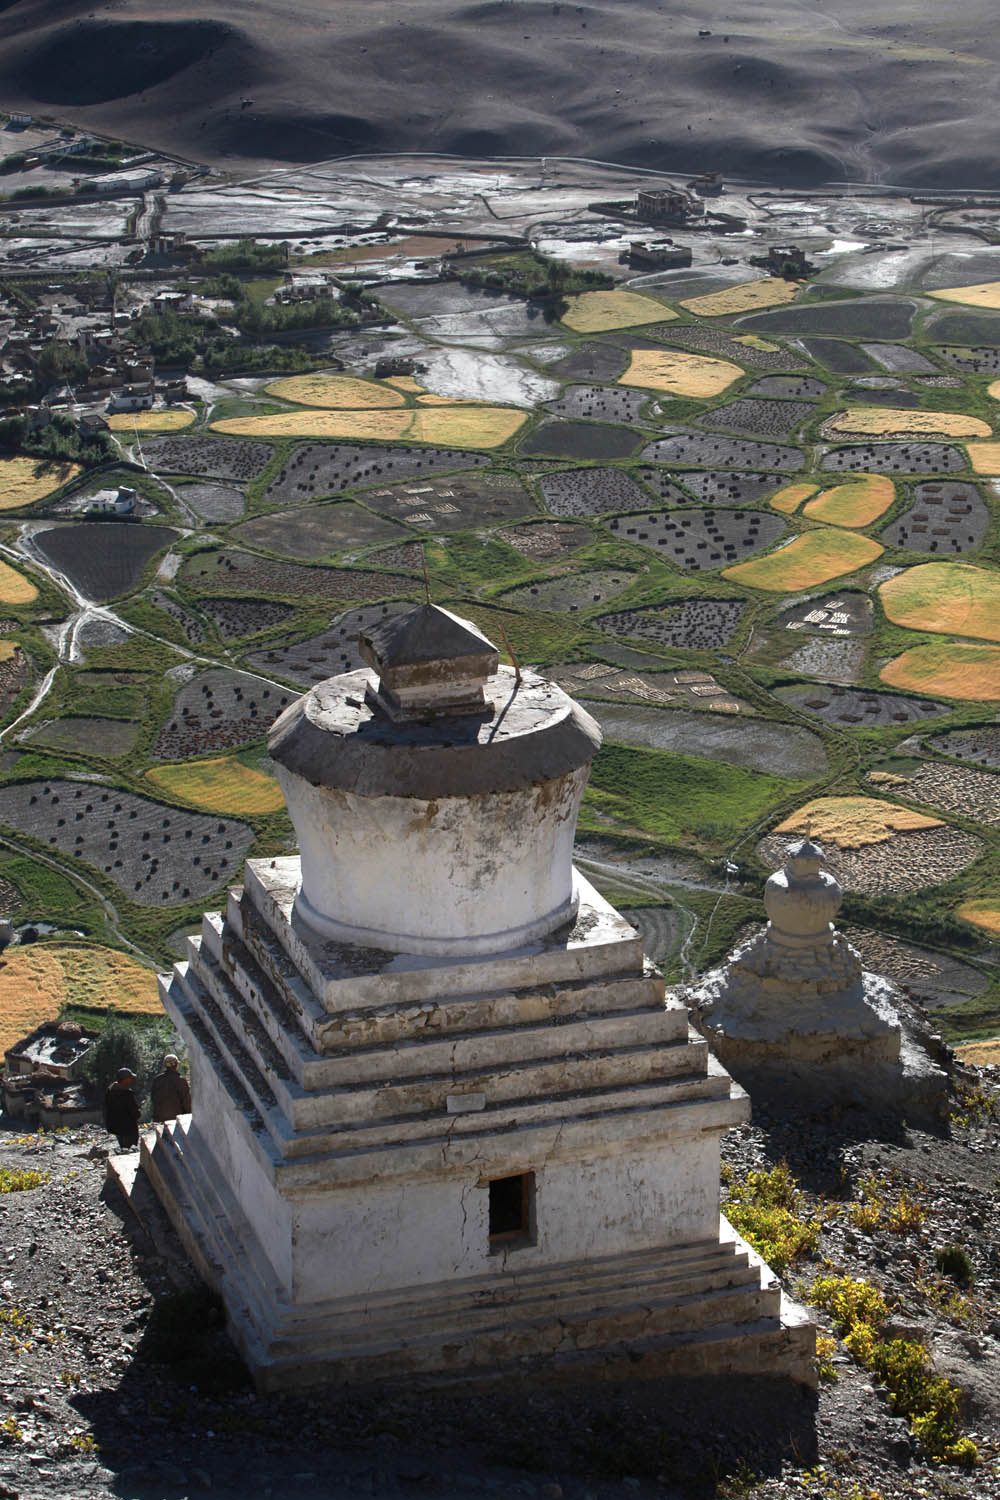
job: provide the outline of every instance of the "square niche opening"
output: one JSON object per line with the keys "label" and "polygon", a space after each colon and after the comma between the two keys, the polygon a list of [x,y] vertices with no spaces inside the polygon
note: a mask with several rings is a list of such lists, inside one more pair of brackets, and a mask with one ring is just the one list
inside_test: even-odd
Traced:
{"label": "square niche opening", "polygon": [[491,1252],[526,1246],[535,1243],[534,1218],[535,1177],[534,1172],[525,1172],[487,1181],[489,1204],[489,1246]]}

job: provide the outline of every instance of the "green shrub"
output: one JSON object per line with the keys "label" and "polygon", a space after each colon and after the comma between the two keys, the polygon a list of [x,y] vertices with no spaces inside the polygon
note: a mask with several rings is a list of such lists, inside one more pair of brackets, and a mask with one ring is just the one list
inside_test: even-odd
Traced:
{"label": "green shrub", "polygon": [[934,1252],[936,1266],[941,1274],[946,1275],[959,1284],[968,1285],[974,1280],[974,1265],[968,1253],[960,1244],[950,1243],[936,1248]]}
{"label": "green shrub", "polygon": [[10,1193],[35,1189],[45,1184],[50,1179],[47,1173],[35,1170],[26,1170],[0,1168],[0,1194]]}
{"label": "green shrub", "polygon": [[888,1389],[892,1410],[907,1420],[911,1430],[931,1458],[941,1462],[969,1466],[979,1461],[976,1446],[970,1439],[958,1436],[962,1392],[945,1379],[933,1376],[928,1369],[928,1353],[922,1344],[909,1339],[884,1339],[879,1335],[889,1310],[880,1290],[868,1282],[843,1276],[818,1277],[810,1289],[809,1300],[829,1313],[851,1356]]}
{"label": "green shrub", "polygon": [[803,1218],[797,1212],[800,1196],[787,1164],[783,1162],[769,1171],[749,1171],[742,1182],[737,1182],[730,1171],[723,1174],[727,1193],[725,1212],[733,1226],[767,1262],[779,1276],[798,1258],[816,1249],[821,1229],[820,1220]]}
{"label": "green shrub", "polygon": [[163,1054],[170,1049],[172,1030],[168,1020],[139,1023],[114,1014],[104,1025],[99,1036],[87,1053],[84,1066],[87,1077],[103,1089],[111,1085],[121,1067],[128,1067],[137,1076],[133,1088],[139,1098],[147,1092],[152,1077],[161,1070]]}

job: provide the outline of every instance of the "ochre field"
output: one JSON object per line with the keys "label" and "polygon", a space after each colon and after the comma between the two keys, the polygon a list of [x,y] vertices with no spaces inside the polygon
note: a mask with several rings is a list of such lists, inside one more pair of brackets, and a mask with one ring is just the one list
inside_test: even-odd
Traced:
{"label": "ochre field", "polygon": [[569,306],[561,320],[566,327],[581,333],[597,333],[673,319],[678,315],[671,309],[651,298],[625,290],[610,289],[582,293],[568,298]]}
{"label": "ochre field", "polygon": [[946,288],[924,293],[925,295],[942,300],[991,309],[1000,309],[1000,281],[989,282],[961,287]]}
{"label": "ochre field", "polygon": [[896,624],[919,630],[971,636],[990,641],[1000,641],[1000,573],[960,563],[936,562],[910,568],[883,583],[879,591],[886,616]]}
{"label": "ochre field", "polygon": [[754,311],[783,304],[792,301],[800,289],[798,283],[777,278],[763,278],[752,282],[743,283],[711,293],[682,300],[679,305],[698,316],[722,316]]}
{"label": "ochre field", "polygon": [[965,701],[980,702],[1000,702],[1000,647],[956,642],[942,642],[915,646],[886,664],[879,673],[883,682],[898,688]]}
{"label": "ochre field", "polygon": [[967,452],[972,467],[975,472],[988,475],[1000,475],[1000,442],[974,442],[967,445]]}
{"label": "ochre field", "polygon": [[770,500],[770,506],[784,514],[791,514],[795,512],[804,500],[815,493],[817,485],[809,483],[794,483],[785,486],[774,494]]}
{"label": "ochre field", "polygon": [[[1000,937],[1000,899],[983,899],[965,902],[956,909],[956,916],[978,927],[994,936]],[[1000,1042],[993,1042],[992,1046],[1000,1046]]]}
{"label": "ochre field", "polygon": [[780,834],[806,834],[813,839],[845,849],[864,847],[889,840],[898,832],[944,826],[941,820],[883,800],[861,796],[820,797],[801,807],[776,827],[774,832]]}
{"label": "ochre field", "polygon": [[195,421],[194,415],[191,411],[181,408],[173,408],[168,410],[154,410],[114,413],[106,417],[107,424],[112,431],[149,433],[174,432],[188,427]]}
{"label": "ochre field", "polygon": [[249,816],[270,814],[285,805],[278,783],[270,776],[231,757],[214,757],[206,760],[158,766],[147,771],[147,778],[162,790],[210,812],[240,814]]}
{"label": "ochre field", "polygon": [[873,406],[847,409],[831,419],[827,425],[830,431],[855,436],[884,436],[891,433],[903,437],[919,437],[935,433],[956,438],[987,438],[992,436],[992,430],[987,423],[977,418],[960,413],[937,411],[919,411]]}
{"label": "ochre field", "polygon": [[813,519],[850,528],[861,528],[869,525],[886,512],[894,502],[895,492],[893,482],[888,476],[875,474],[858,474],[856,478],[824,491],[806,505],[803,513]]}
{"label": "ochre field", "polygon": [[154,973],[123,953],[96,945],[69,942],[49,943],[41,942],[7,949],[0,964],[0,1050],[8,1047],[43,1022],[56,1019],[61,1006],[68,1003],[97,1008],[112,1006],[132,1013],[163,1014]]}
{"label": "ochre field", "polygon": [[852,572],[870,563],[882,554],[884,548],[869,538],[833,528],[823,528],[805,533],[768,555],[725,568],[722,576],[745,585],[771,592],[791,592],[807,588]]}
{"label": "ochre field", "polygon": [[[995,1040],[966,1043],[954,1046],[954,1051],[960,1061],[977,1066],[994,1065],[1000,1061],[1000,1038]],[[993,931],[1000,934],[1000,924]],[[1000,910],[996,916],[1000,923]]]}
{"label": "ochre field", "polygon": [[81,472],[81,465],[69,462],[57,462],[24,456],[0,458],[0,511],[18,508],[35,502],[49,495]]}
{"label": "ochre field", "polygon": [[29,579],[5,563],[0,562],[0,603],[14,605],[29,604],[38,597],[38,590]]}
{"label": "ochre field", "polygon": [[619,384],[669,392],[678,395],[709,398],[720,394],[743,375],[743,371],[738,365],[726,360],[703,355],[667,350],[633,350],[628,370],[620,377]]}
{"label": "ochre field", "polygon": [[382,384],[348,376],[315,374],[289,377],[273,381],[264,388],[267,393],[285,400],[309,406],[346,410],[357,409],[398,407],[404,405],[404,398],[399,392]]}
{"label": "ochre field", "polygon": [[458,447],[497,447],[516,433],[526,420],[526,413],[514,409],[460,404],[416,411],[409,409],[344,411],[304,410],[249,417],[224,419],[211,424],[212,430],[231,435],[254,437],[353,438],[374,441],[402,441],[407,439]]}

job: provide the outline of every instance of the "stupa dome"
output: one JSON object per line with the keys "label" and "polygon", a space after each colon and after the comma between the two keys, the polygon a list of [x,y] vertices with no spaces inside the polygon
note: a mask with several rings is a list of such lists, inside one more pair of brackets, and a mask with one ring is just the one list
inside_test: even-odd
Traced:
{"label": "stupa dome", "polygon": [[770,922],[770,935],[776,942],[794,946],[827,940],[833,931],[832,924],[843,900],[843,889],[830,872],[821,868],[825,856],[822,847],[807,838],[787,846],[785,865],[767,880],[764,890],[764,903]]}
{"label": "stupa dome", "polygon": [[300,844],[302,883],[296,901],[297,917],[328,939],[395,951],[455,956],[502,951],[536,940],[574,917],[578,902],[573,886],[572,849],[578,811],[591,760],[602,739],[597,724],[559,688],[535,675],[498,665],[498,651],[474,625],[435,605],[425,605],[362,633],[360,647],[371,667],[324,680],[289,706],[274,724],[268,744]]}

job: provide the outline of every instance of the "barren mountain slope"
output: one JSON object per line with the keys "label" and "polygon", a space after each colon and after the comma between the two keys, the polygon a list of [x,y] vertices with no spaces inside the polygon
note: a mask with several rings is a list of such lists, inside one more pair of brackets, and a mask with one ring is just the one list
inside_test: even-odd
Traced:
{"label": "barren mountain slope", "polygon": [[212,0],[196,7],[162,0],[117,0],[93,11],[81,0],[0,0],[0,103],[66,118],[211,162],[304,161],[368,150],[583,155],[667,169],[717,168],[731,175],[804,183],[837,179],[945,186],[1000,186],[995,65],[999,44],[985,0],[931,6],[899,0],[827,0],[820,10],[787,0],[766,0],[738,9],[702,2],[685,10],[645,0],[576,4],[558,0],[496,0],[464,5],[442,0],[303,0],[246,0],[239,6]]}

